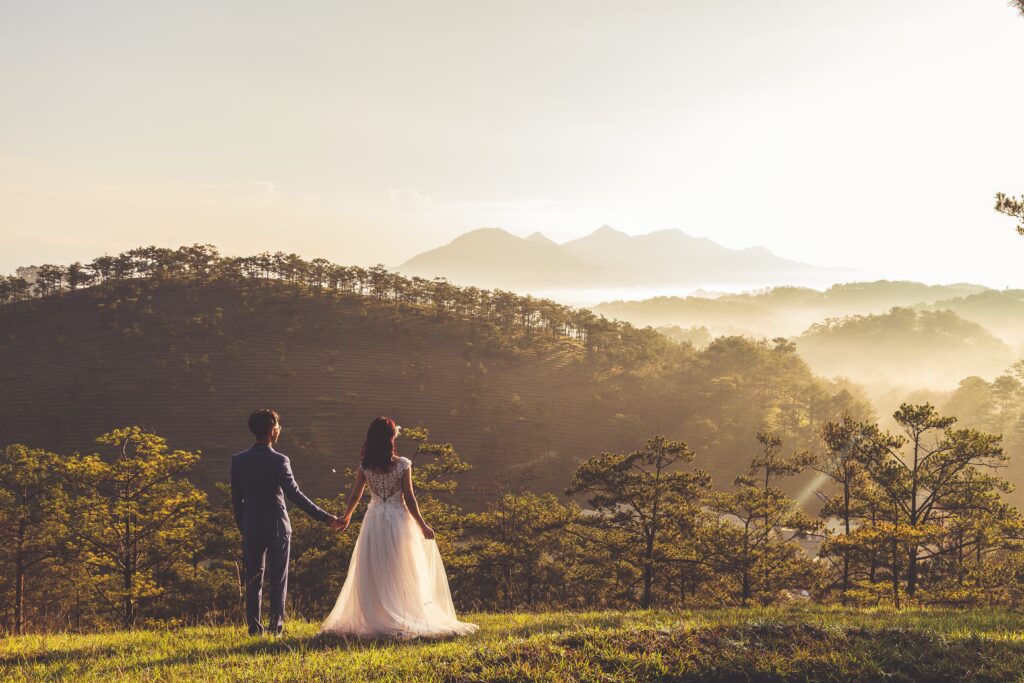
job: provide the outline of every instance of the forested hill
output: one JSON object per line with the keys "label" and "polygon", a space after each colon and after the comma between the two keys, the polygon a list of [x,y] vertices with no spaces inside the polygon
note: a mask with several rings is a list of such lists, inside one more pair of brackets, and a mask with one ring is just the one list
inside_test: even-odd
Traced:
{"label": "forested hill", "polygon": [[757,430],[772,429],[787,439],[786,448],[814,447],[817,426],[848,408],[862,414],[865,406],[842,389],[815,379],[790,345],[723,337],[700,352],[654,333],[540,300],[506,293],[456,288],[442,281],[408,280],[380,270],[354,270],[353,277],[314,277],[308,263],[280,258],[265,269],[246,270],[213,254],[201,269],[110,271],[70,290],[66,273],[36,284],[0,307],[0,444],[19,442],[60,451],[90,452],[92,438],[118,425],[136,424],[167,437],[172,446],[204,451],[197,473],[205,487],[226,479],[229,456],[250,444],[244,418],[254,407],[271,406],[282,412],[285,430],[280,448],[291,456],[303,486],[315,495],[332,495],[345,485],[343,470],[355,463],[368,422],[379,413],[393,415],[401,425],[426,425],[433,441],[450,441],[474,469],[463,478],[462,494],[468,507],[475,508],[496,484],[562,492],[579,461],[603,451],[636,449],[654,432],[685,440],[697,451],[698,463],[725,486],[750,460]]}
{"label": "forested hill", "polygon": [[815,370],[825,375],[844,375],[872,385],[897,379],[911,386],[941,388],[953,387],[962,378],[978,374],[995,377],[1017,360],[1011,348],[980,325],[964,319],[951,310],[919,311],[908,308],[894,308],[885,314],[830,319],[812,326],[795,341],[801,354]]}
{"label": "forested hill", "polygon": [[[613,301],[595,306],[596,312],[639,325],[695,327],[705,326],[714,334],[745,334],[756,337],[793,336],[800,334],[813,324],[829,318],[886,313],[895,307],[951,309],[992,329],[989,323],[999,315],[992,315],[991,309],[998,308],[1004,318],[1017,312],[1004,307],[1011,300],[1020,301],[1024,292],[1004,293],[971,284],[933,285],[904,281],[878,281],[836,284],[823,291],[802,287],[774,287],[763,291],[713,296],[660,297],[639,301]],[[978,319],[974,311],[990,313],[988,319]],[[1018,337],[1011,334],[1006,339],[1013,340]],[[1019,330],[1019,323],[1012,328]]]}

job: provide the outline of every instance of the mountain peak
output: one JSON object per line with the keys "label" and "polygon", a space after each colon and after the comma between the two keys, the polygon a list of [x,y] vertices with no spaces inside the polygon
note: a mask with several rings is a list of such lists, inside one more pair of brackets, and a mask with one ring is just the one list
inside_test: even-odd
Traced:
{"label": "mountain peak", "polygon": [[536,231],[524,239],[528,240],[528,241],[551,245],[557,244],[552,240],[538,231]]}
{"label": "mountain peak", "polygon": [[453,242],[484,239],[520,239],[503,228],[489,227],[481,227],[465,233],[457,237]]}
{"label": "mountain peak", "polygon": [[539,233],[524,238],[500,228],[478,228],[459,236],[447,244],[415,256],[398,267],[399,272],[422,277],[444,276],[451,282],[506,289],[525,288],[524,282],[533,286],[547,288],[566,288],[582,281],[591,282],[599,277],[598,268],[564,252],[560,246]]}
{"label": "mountain peak", "polygon": [[629,237],[626,233],[617,230],[606,224],[605,223],[591,234],[591,236],[604,236]]}

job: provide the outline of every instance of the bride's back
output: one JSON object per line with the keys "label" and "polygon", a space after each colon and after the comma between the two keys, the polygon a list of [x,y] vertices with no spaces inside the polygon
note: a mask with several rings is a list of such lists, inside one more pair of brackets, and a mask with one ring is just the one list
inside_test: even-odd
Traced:
{"label": "bride's back", "polygon": [[405,470],[411,465],[411,461],[404,457],[400,457],[393,461],[392,466],[386,471],[379,471],[372,469],[362,468],[373,498],[383,501],[393,500],[401,502],[401,488],[402,480]]}

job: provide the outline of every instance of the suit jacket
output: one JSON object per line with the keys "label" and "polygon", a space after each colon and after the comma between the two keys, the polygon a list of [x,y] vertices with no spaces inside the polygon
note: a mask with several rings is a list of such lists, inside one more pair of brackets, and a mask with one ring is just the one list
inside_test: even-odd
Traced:
{"label": "suit jacket", "polygon": [[327,523],[332,517],[301,492],[294,478],[288,457],[265,444],[257,444],[248,450],[234,455],[231,464],[231,490],[235,519],[239,529],[244,537],[275,538],[290,535],[291,526],[285,503],[285,496],[313,518]]}

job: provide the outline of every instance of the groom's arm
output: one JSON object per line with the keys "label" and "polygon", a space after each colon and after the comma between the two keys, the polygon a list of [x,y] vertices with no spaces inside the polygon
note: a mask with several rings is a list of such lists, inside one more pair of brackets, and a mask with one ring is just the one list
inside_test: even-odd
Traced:
{"label": "groom's arm", "polygon": [[232,460],[231,471],[231,498],[236,524],[241,532],[244,510],[244,501],[240,479],[237,473],[234,460]]}
{"label": "groom's arm", "polygon": [[290,466],[290,462],[288,458],[284,456],[280,485],[286,496],[294,503],[309,515],[320,522],[327,523],[335,520],[334,516],[326,512],[301,492],[295,480]]}

